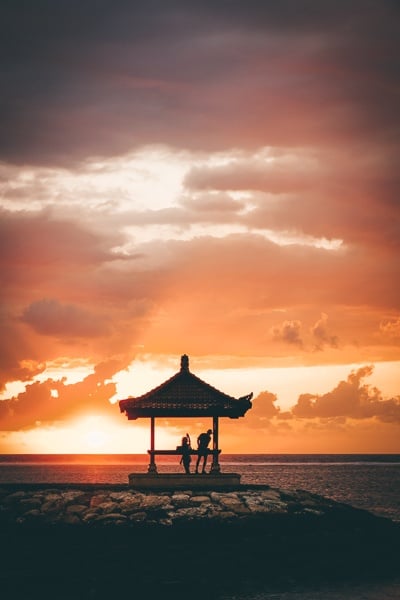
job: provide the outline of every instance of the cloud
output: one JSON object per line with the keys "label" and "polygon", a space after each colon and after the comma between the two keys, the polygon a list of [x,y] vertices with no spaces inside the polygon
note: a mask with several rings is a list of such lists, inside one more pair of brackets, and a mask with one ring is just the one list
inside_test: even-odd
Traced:
{"label": "cloud", "polygon": [[0,273],[2,281],[3,310],[0,320],[2,362],[0,384],[3,389],[5,383],[20,379],[25,381],[42,370],[45,362],[60,356],[75,356],[97,362],[114,354],[128,353],[131,357],[139,330],[154,308],[162,277],[153,282],[152,278],[132,267],[138,258],[134,255],[128,258],[114,250],[116,244],[123,244],[126,238],[112,228],[94,231],[94,227],[64,219],[54,219],[47,212],[23,211],[13,213],[3,210],[0,225]]}
{"label": "cloud", "polygon": [[[203,235],[184,240],[153,238],[141,243],[128,236],[125,227],[131,223],[125,212],[106,214],[91,222],[83,207],[75,212],[76,221],[48,211],[2,211],[0,263],[4,309],[0,323],[2,340],[13,339],[15,344],[3,343],[2,384],[21,378],[25,381],[46,362],[59,356],[78,357],[96,364],[107,357],[125,352],[133,358],[138,343],[151,352],[180,354],[183,346],[187,347],[187,331],[194,331],[188,351],[193,354],[208,354],[210,346],[209,332],[214,331],[214,353],[285,356],[288,343],[299,360],[311,348],[310,329],[314,344],[328,352],[339,338],[353,361],[369,358],[362,349],[380,343],[378,354],[393,359],[396,349],[386,336],[376,337],[376,322],[380,320],[383,307],[386,313],[394,309],[399,299],[397,280],[393,275],[398,267],[397,255],[386,257],[385,270],[375,256],[348,249],[330,251],[310,246],[276,244],[263,236],[247,233],[226,235],[220,238]],[[235,205],[226,198],[217,197],[207,208],[207,217],[231,215]],[[324,317],[315,322],[316,314],[329,314],[336,331],[331,332]],[[200,206],[189,209],[182,207],[177,210],[203,214]],[[277,323],[277,311],[285,314],[284,321]],[[153,218],[148,210],[144,218]],[[268,334],[273,331],[273,344]]]}
{"label": "cloud", "polygon": [[112,417],[119,413],[116,406],[110,404],[109,399],[116,393],[116,385],[109,379],[115,373],[129,365],[124,361],[113,359],[96,365],[94,372],[77,383],[67,384],[64,379],[58,380],[48,379],[42,382],[35,382],[26,386],[26,390],[15,397],[0,402],[0,430],[10,431],[34,427],[37,422],[41,424],[60,422],[74,415],[85,413],[92,414],[104,414]]}
{"label": "cloud", "polygon": [[320,168],[315,157],[308,156],[300,149],[297,156],[293,151],[286,156],[281,152],[277,156],[272,152],[266,152],[263,157],[233,159],[225,164],[217,166],[204,165],[192,168],[185,177],[184,183],[189,189],[200,190],[260,190],[273,194],[282,194],[292,192],[302,192],[307,189],[314,187],[316,178],[320,173]]}
{"label": "cloud", "polygon": [[93,0],[83,4],[73,1],[56,6],[46,0],[39,1],[33,8],[17,1],[2,7],[1,53],[4,59],[0,156],[6,161],[22,164],[74,164],[91,156],[106,156],[124,153],[134,147],[155,143],[210,151],[223,148],[260,146],[268,143],[275,146],[326,143],[327,137],[335,144],[353,141],[387,144],[397,115],[396,76],[395,58],[398,53],[398,14],[396,4],[390,1],[360,3],[303,1],[299,2],[251,2],[248,7],[237,1],[216,5],[210,2],[153,2],[139,7],[123,0],[102,2],[100,9]]}
{"label": "cloud", "polygon": [[250,411],[246,413],[245,422],[246,427],[257,429],[269,428],[271,425],[271,420],[272,418],[280,415],[280,408],[274,405],[277,400],[277,396],[271,392],[263,391],[257,397],[252,400],[252,407]]}
{"label": "cloud", "polygon": [[30,342],[17,319],[15,319],[7,312],[3,310],[0,313],[0,391],[3,391],[7,382],[12,381],[28,381],[45,370],[45,364],[36,348],[30,344]]}
{"label": "cloud", "polygon": [[351,372],[346,381],[341,381],[333,390],[322,395],[306,394],[300,395],[296,404],[292,409],[292,414],[295,418],[316,419],[368,419],[375,418],[384,423],[400,423],[400,396],[384,400],[378,389],[363,383],[364,379],[373,373],[373,366],[367,366]]}
{"label": "cloud", "polygon": [[62,335],[68,337],[94,337],[107,334],[109,326],[105,317],[91,313],[74,305],[66,304],[62,304],[58,301],[54,299],[43,299],[32,303],[26,308],[22,316],[22,320],[27,323],[37,332],[43,335],[52,336],[57,336]]}
{"label": "cloud", "polygon": [[297,346],[307,351],[311,342],[314,351],[322,351],[326,345],[334,348],[338,348],[338,337],[330,334],[328,328],[328,314],[322,313],[320,318],[310,328],[311,340],[305,339],[301,332],[303,324],[300,320],[286,320],[279,324],[274,325],[271,329],[273,340]]}
{"label": "cloud", "polygon": [[[290,410],[282,411],[274,404],[280,400],[274,393],[265,391],[253,400],[253,406],[239,425],[228,422],[224,427],[224,438],[237,450],[248,453],[250,443],[253,451],[264,452],[267,446],[270,452],[299,452],[299,447],[304,452],[324,453],[329,452],[338,452],[338,448],[343,452],[397,452],[400,420],[400,397],[385,398],[379,390],[366,384],[364,380],[372,374],[373,366],[366,366],[350,373],[346,380],[340,381],[331,391],[320,395],[309,393],[300,394],[296,404]],[[240,440],[237,432],[240,427],[241,433]]]}
{"label": "cloud", "polygon": [[113,247],[122,244],[125,238],[120,232],[104,232],[100,233],[87,226],[83,226],[77,221],[53,218],[50,210],[36,211],[9,211],[0,209],[0,264],[7,278],[11,280],[23,271],[23,277],[29,279],[29,272],[28,267],[34,266],[36,270],[40,269],[45,270],[61,264],[64,270],[62,274],[66,275],[68,270],[72,268],[84,268],[90,265],[118,258],[117,254],[112,252]]}
{"label": "cloud", "polygon": [[337,336],[331,335],[328,330],[328,314],[322,313],[320,319],[311,327],[311,332],[316,342],[316,350],[322,350],[326,344],[334,348],[338,348],[338,340]]}
{"label": "cloud", "polygon": [[244,203],[233,198],[228,193],[219,193],[217,194],[206,194],[183,197],[181,200],[181,204],[187,209],[197,214],[201,217],[205,213],[209,213],[213,214],[215,220],[216,213],[222,213],[226,216],[232,213],[236,213],[244,208]]}
{"label": "cloud", "polygon": [[303,346],[303,342],[301,336],[301,328],[302,324],[298,319],[293,321],[284,321],[282,324],[274,326],[271,331],[274,339],[283,341],[292,344],[299,346]]}
{"label": "cloud", "polygon": [[265,148],[251,157],[244,155],[236,157],[221,165],[203,165],[192,168],[185,177],[185,184],[189,189],[223,193],[228,190],[247,192],[252,209],[242,216],[241,222],[249,227],[292,232],[300,234],[342,240],[346,243],[374,247],[383,251],[391,252],[398,246],[394,224],[398,222],[397,205],[397,192],[399,179],[392,157],[392,149],[387,156],[382,155],[374,148],[355,149],[351,162],[343,155],[343,151],[333,148],[315,148]]}
{"label": "cloud", "polygon": [[388,337],[396,339],[396,338],[400,338],[400,318],[395,319],[386,319],[382,321],[379,326],[381,333]]}

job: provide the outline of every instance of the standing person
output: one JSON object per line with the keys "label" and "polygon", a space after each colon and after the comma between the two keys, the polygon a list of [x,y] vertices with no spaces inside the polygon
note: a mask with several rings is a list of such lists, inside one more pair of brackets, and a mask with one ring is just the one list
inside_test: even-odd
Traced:
{"label": "standing person", "polygon": [[198,436],[197,440],[198,450],[198,456],[195,473],[197,474],[201,458],[203,458],[203,464],[202,473],[205,473],[206,464],[209,451],[208,447],[211,440],[212,431],[210,428],[206,433],[202,433]]}
{"label": "standing person", "polygon": [[191,452],[191,442],[190,437],[188,433],[185,434],[187,435],[182,438],[182,445],[181,449],[182,451],[182,455],[180,463],[183,464],[185,471],[186,474],[190,474]]}

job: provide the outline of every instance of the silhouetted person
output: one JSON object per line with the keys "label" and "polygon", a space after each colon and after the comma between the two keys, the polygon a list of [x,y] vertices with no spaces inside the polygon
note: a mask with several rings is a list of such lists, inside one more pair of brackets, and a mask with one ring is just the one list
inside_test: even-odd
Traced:
{"label": "silhouetted person", "polygon": [[191,452],[191,442],[189,434],[187,433],[182,439],[182,455],[180,463],[183,464],[185,471],[186,474],[190,474]]}
{"label": "silhouetted person", "polygon": [[212,431],[210,428],[206,433],[202,433],[198,436],[197,440],[198,450],[198,456],[196,466],[196,473],[198,473],[198,469],[200,464],[201,458],[203,458],[203,462],[202,473],[205,473],[206,464],[209,451],[208,446],[211,440]]}

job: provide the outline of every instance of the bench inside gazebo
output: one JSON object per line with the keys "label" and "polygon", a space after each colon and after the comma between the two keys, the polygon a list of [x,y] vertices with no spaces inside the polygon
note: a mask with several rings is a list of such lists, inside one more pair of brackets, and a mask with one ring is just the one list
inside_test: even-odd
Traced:
{"label": "bench inside gazebo", "polygon": [[[178,489],[191,487],[202,488],[208,487],[219,488],[234,487],[240,484],[240,475],[233,473],[221,473],[219,458],[221,451],[219,447],[219,417],[225,417],[236,419],[243,416],[252,406],[251,402],[252,394],[239,398],[232,397],[218,390],[189,371],[189,358],[184,354],[181,358],[181,370],[162,384],[141,396],[129,398],[119,401],[120,412],[125,413],[129,420],[135,420],[139,418],[150,418],[150,448],[148,452],[150,460],[147,473],[133,473],[128,476],[130,485],[140,488],[159,488],[172,487]],[[212,446],[209,450],[212,460],[211,468],[209,473],[200,475],[193,473],[158,473],[156,461],[156,456],[177,455],[183,454],[178,448],[172,449],[155,449],[155,418],[187,418],[212,417]],[[192,449],[190,453],[198,456],[198,450]]]}

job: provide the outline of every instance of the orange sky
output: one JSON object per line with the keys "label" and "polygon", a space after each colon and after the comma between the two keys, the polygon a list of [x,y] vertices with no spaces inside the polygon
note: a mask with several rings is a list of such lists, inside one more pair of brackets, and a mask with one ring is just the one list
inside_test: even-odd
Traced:
{"label": "orange sky", "polygon": [[[254,391],[253,408],[243,420],[221,423],[221,447],[228,452],[400,452],[400,297],[399,276],[398,75],[395,62],[399,52],[398,9],[390,0],[362,2],[229,2],[157,2],[157,10],[117,0],[94,11],[94,2],[18,9],[18,2],[2,10],[6,31],[1,42],[6,64],[0,123],[0,262],[2,299],[0,317],[0,452],[145,452],[148,445],[148,422],[127,422],[115,400],[141,394],[176,373],[182,353],[190,354],[192,372],[234,397]],[[189,426],[194,437],[207,423],[159,423],[158,444],[173,444]]]}

